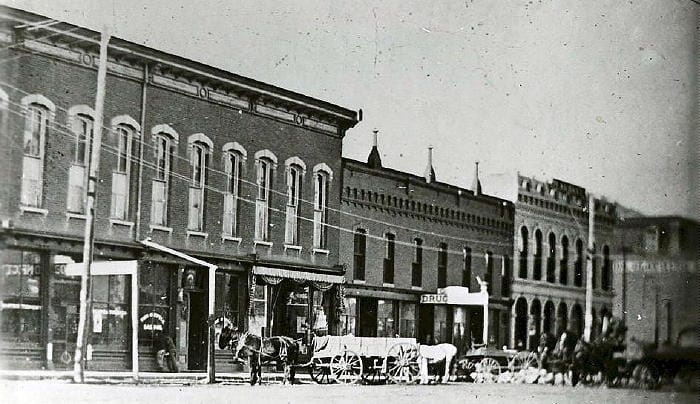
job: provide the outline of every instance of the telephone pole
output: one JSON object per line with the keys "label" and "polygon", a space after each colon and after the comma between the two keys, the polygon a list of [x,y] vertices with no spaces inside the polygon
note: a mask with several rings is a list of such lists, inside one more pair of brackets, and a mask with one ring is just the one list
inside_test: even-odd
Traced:
{"label": "telephone pole", "polygon": [[93,259],[94,235],[94,209],[96,198],[97,180],[99,169],[102,128],[107,66],[107,48],[110,36],[105,27],[101,36],[96,98],[95,105],[95,118],[93,130],[93,138],[91,144],[90,157],[87,162],[87,170],[88,175],[87,186],[87,196],[85,204],[86,222],[85,226],[83,256],[83,271],[81,275],[80,305],[78,331],[74,361],[74,382],[84,382],[84,375],[90,330],[91,298],[91,266]]}
{"label": "telephone pole", "polygon": [[588,212],[589,216],[588,225],[588,237],[587,258],[586,279],[585,302],[585,316],[584,339],[586,342],[590,342],[591,333],[593,318],[592,312],[593,296],[593,261],[595,254],[594,226],[595,210],[595,200],[592,194],[589,194],[588,205]]}

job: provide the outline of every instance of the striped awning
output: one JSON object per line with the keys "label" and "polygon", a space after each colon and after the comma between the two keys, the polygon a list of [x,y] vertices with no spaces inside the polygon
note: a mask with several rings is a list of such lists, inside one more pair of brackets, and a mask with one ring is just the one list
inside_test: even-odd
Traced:
{"label": "striped awning", "polygon": [[267,276],[290,279],[302,280],[316,282],[321,282],[337,284],[345,283],[345,278],[341,275],[322,274],[305,271],[293,270],[260,266],[253,266],[253,274],[258,275]]}

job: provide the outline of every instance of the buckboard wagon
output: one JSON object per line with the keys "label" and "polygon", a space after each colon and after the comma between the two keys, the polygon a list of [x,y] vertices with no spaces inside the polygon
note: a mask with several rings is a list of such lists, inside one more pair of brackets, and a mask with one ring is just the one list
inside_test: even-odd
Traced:
{"label": "buckboard wagon", "polygon": [[470,349],[458,362],[458,373],[477,383],[494,383],[499,381],[502,373],[509,371],[513,375],[522,374],[530,369],[539,369],[539,361],[536,353],[527,351],[519,351],[506,349],[502,350],[484,347]]}
{"label": "buckboard wagon", "polygon": [[318,336],[314,338],[312,346],[313,352],[309,366],[309,371],[313,380],[320,384],[334,382],[346,384],[356,383],[360,381],[371,382],[377,382],[385,378],[388,382],[403,384],[418,381],[420,373],[419,362],[419,347],[415,338],[360,337],[348,336]]}

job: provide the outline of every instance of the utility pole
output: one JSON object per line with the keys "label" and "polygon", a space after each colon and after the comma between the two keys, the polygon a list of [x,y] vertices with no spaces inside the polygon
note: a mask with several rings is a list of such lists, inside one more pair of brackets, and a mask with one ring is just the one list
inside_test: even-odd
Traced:
{"label": "utility pole", "polygon": [[85,204],[86,221],[84,237],[83,260],[83,271],[81,275],[80,305],[78,331],[74,361],[74,382],[84,382],[84,375],[90,330],[91,298],[91,266],[93,259],[94,233],[94,208],[96,199],[97,181],[99,170],[100,154],[107,65],[107,48],[110,36],[105,27],[101,36],[96,98],[95,105],[95,120],[93,130],[93,139],[91,143],[90,157],[87,162],[87,170],[88,175],[87,186],[87,196]]}
{"label": "utility pole", "polygon": [[589,216],[588,225],[588,237],[587,258],[586,279],[585,302],[585,316],[584,339],[586,342],[590,342],[591,333],[593,318],[592,312],[593,294],[593,260],[595,255],[594,228],[595,206],[595,200],[592,194],[589,194],[588,205],[588,212]]}

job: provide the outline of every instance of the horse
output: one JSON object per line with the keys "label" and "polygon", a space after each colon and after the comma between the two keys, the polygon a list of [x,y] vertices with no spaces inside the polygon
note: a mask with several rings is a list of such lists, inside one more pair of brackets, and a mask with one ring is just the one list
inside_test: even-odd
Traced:
{"label": "horse", "polygon": [[561,374],[563,379],[568,374],[572,367],[573,355],[577,341],[577,335],[571,331],[565,330],[560,335],[559,339],[550,338],[543,335],[540,342],[540,361],[542,368],[551,373],[555,376],[554,380],[556,380],[556,375]]}
{"label": "horse", "polygon": [[295,365],[299,356],[299,347],[294,339],[284,336],[276,336],[265,338],[246,332],[241,332],[235,327],[226,324],[221,331],[218,342],[220,349],[229,348],[234,351],[234,357],[237,361],[242,356],[247,359],[251,374],[250,381],[251,386],[261,382],[262,364],[276,363],[284,365],[284,373],[283,384],[289,383],[294,385],[295,373]]}
{"label": "horse", "polygon": [[614,357],[615,352],[620,352],[625,349],[624,340],[627,328],[619,319],[612,317],[608,326],[599,336],[589,343],[582,339],[578,341],[574,349],[573,355],[572,372],[572,384],[576,385],[579,380],[586,381],[590,378],[602,373],[603,379],[608,386],[612,386],[621,376],[618,368],[618,364]]}
{"label": "horse", "polygon": [[448,343],[442,343],[435,345],[419,345],[419,357],[420,363],[419,367],[421,376],[420,381],[421,384],[428,384],[428,365],[434,365],[443,361],[445,362],[444,373],[442,377],[437,375],[438,382],[445,382],[449,381],[452,365],[457,353],[457,347]]}

